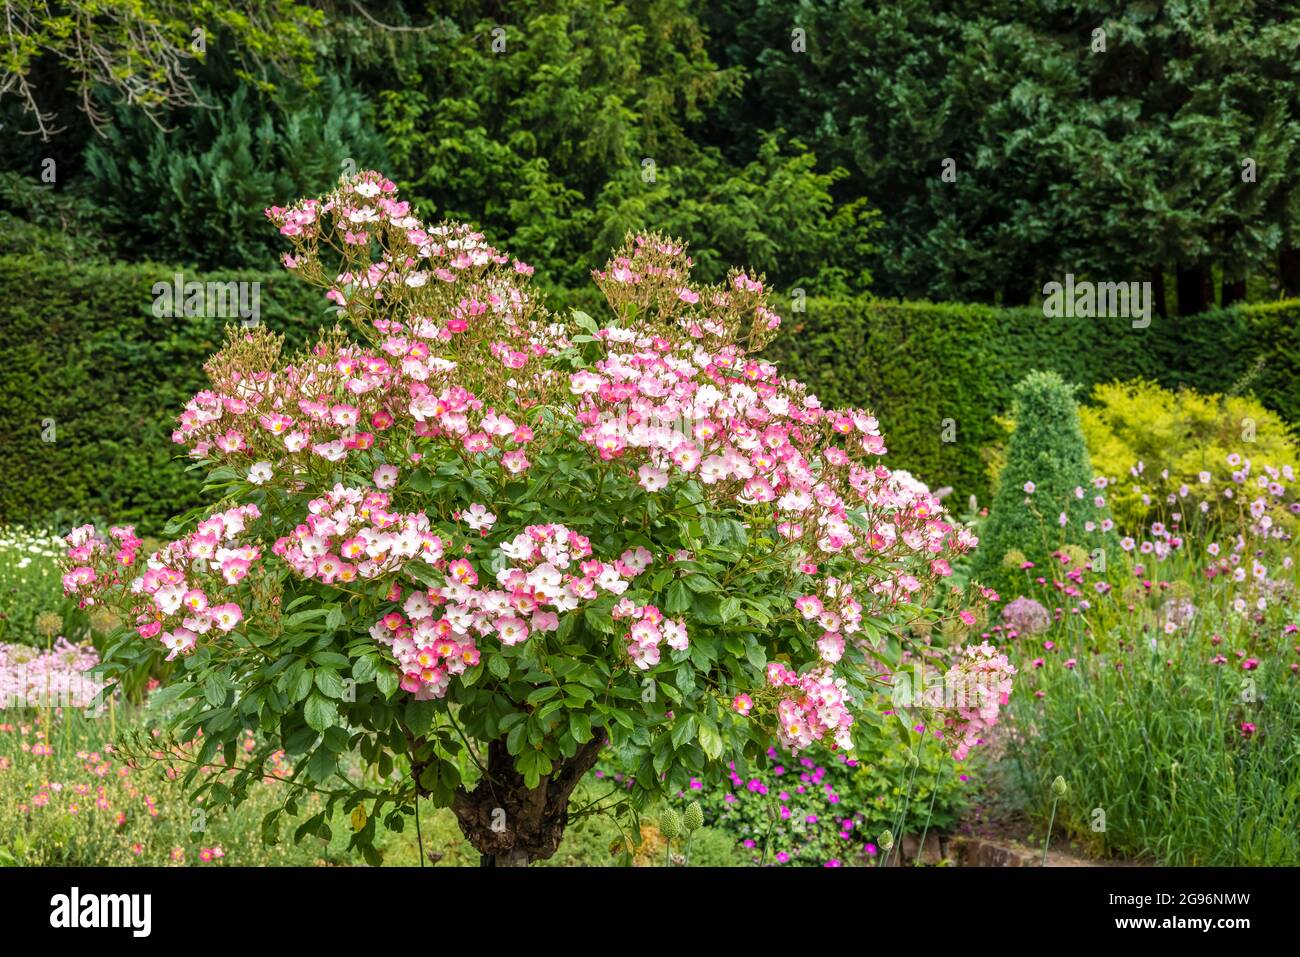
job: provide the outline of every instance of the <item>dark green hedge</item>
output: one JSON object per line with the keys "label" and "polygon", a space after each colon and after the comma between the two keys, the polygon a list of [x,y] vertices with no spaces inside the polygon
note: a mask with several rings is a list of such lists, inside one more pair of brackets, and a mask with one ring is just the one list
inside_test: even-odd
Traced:
{"label": "dark green hedge", "polygon": [[[1191,319],[1153,319],[1150,328],[1135,331],[1125,320],[1045,319],[1040,310],[865,300],[809,300],[804,314],[785,310],[787,328],[769,350],[787,373],[809,382],[826,403],[871,406],[881,419],[894,464],[910,468],[932,485],[952,485],[960,496],[987,493],[980,448],[1001,437],[993,417],[1008,411],[1013,385],[1033,369],[1052,370],[1085,387],[1116,378],[1147,376],[1168,385],[1188,384],[1205,391],[1251,391],[1292,422],[1300,422],[1300,300],[1210,313]],[[169,436],[182,405],[204,383],[200,365],[219,345],[226,320],[217,318],[154,318],[152,284],[172,280],[173,267],[149,264],[66,267],[40,258],[0,258],[0,521],[66,523],[90,519],[134,522],[145,532],[157,532],[168,517],[197,503],[198,475],[188,472]],[[313,290],[283,272],[269,274],[185,275],[185,280],[261,281],[261,321],[297,344],[328,322],[328,306]],[[556,293],[552,305],[600,311],[595,289]],[[56,442],[42,441],[43,422],[54,420]],[[943,442],[944,419],[953,419],[956,442]]]}
{"label": "dark green hedge", "polygon": [[[987,498],[985,467],[980,450],[992,441],[1005,438],[993,418],[1009,411],[1013,386],[1031,370],[1055,371],[1086,389],[1099,382],[1143,376],[1169,386],[1188,385],[1206,392],[1250,391],[1293,423],[1300,423],[1300,300],[1208,312],[1192,318],[1153,318],[1146,329],[1135,329],[1124,319],[1045,318],[1040,308],[1001,309],[993,306],[873,300],[812,300],[803,314],[786,311],[786,331],[768,349],[786,373],[808,382],[826,403],[870,406],[881,421],[893,464],[909,468],[931,485],[952,485],[962,501],[971,493]],[[950,418],[956,441],[945,442],[944,422]]]}
{"label": "dark green hedge", "polygon": [[[177,270],[171,266],[144,264],[69,267],[37,259],[0,257],[0,448],[0,522],[34,523],[97,520],[137,523],[143,532],[158,532],[168,517],[198,502],[199,475],[188,471],[169,435],[185,401],[205,383],[200,366],[220,345],[228,318],[157,318],[152,314],[154,282],[169,282]],[[184,281],[261,281],[261,322],[297,341],[305,340],[314,326],[325,323],[327,303],[314,290],[285,273],[204,275],[186,273]],[[43,441],[48,420],[52,420],[55,442]]]}
{"label": "dark green hedge", "polygon": [[1196,317],[1174,320],[1177,349],[1174,355],[1176,367],[1164,377],[1167,384],[1188,386],[1203,392],[1253,393],[1265,406],[1278,412],[1293,425],[1300,426],[1300,300],[1293,299],[1213,313],[1211,321]]}

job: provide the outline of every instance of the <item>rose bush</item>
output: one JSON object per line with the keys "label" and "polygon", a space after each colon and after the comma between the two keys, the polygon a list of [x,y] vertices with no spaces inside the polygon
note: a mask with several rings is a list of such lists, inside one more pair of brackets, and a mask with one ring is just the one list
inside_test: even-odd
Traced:
{"label": "rose bush", "polygon": [[[248,728],[262,741],[242,776],[224,777],[211,802],[238,802],[271,753],[287,753],[296,783],[330,799],[298,832],[321,834],[339,801],[351,814],[354,843],[374,862],[375,822],[401,829],[418,792],[452,808],[472,845],[502,864],[550,857],[562,836],[570,793],[607,744],[640,756],[631,812],[701,776],[719,781],[727,763],[763,762],[773,736],[791,751],[824,743],[846,750],[916,721],[890,711],[889,681],[912,640],[904,624],[927,615],[950,645],[917,641],[916,655],[937,663],[980,618],[988,595],[977,588],[930,611],[936,584],[976,542],[921,486],[892,479],[878,422],[867,410],[830,410],[758,354],[779,326],[761,279],[735,269],[721,285],[695,285],[683,245],[657,235],[634,236],[594,279],[610,305],[606,319],[551,314],[530,287],[531,267],[498,251],[466,225],[423,226],[386,178],[369,171],[345,180],[331,194],[267,212],[292,245],[284,266],[324,290],[340,318],[307,352],[285,358],[280,339],[259,328],[229,330],[225,347],[204,366],[211,385],[188,402],[173,437],[207,473],[215,507],[174,521],[176,539],[148,556],[130,527],[71,533],[65,587],[84,602],[113,607],[128,624],[105,669],[133,669],[165,648],[175,670],[156,701],[183,736],[201,733],[200,767],[221,754],[231,764]],[[925,723],[962,754],[1006,700],[1006,672],[969,666],[974,650],[952,672],[994,675],[976,708],[936,705]],[[270,813],[263,830],[274,841],[280,812]]]}

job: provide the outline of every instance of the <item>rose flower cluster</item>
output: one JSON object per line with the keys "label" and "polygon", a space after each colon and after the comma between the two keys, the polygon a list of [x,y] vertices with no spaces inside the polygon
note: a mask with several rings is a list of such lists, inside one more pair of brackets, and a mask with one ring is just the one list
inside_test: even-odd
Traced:
{"label": "rose flower cluster", "polygon": [[[704,627],[662,591],[691,557],[678,538],[660,545],[658,517],[682,503],[735,524],[752,544],[745,562],[770,571],[780,615],[748,638],[768,646],[750,688],[740,685],[741,667],[712,672],[700,683],[747,720],[771,722],[783,745],[796,749],[824,741],[850,748],[854,709],[871,706],[844,676],[854,667],[876,674],[880,635],[923,610],[956,559],[978,544],[923,484],[889,472],[880,423],[864,409],[830,409],[760,354],[781,323],[761,277],[735,269],[718,285],[696,284],[684,246],[658,235],[634,235],[595,278],[611,309],[605,320],[551,315],[530,286],[531,267],[500,252],[469,226],[421,223],[385,176],[364,171],[324,197],[266,211],[291,246],[284,266],[324,291],[338,319],[312,346],[285,357],[283,339],[262,328],[229,330],[225,347],[204,366],[211,385],[186,404],[173,437],[241,503],[200,521],[194,531],[141,561],[135,533],[117,528],[102,540],[86,527],[69,536],[68,592],[124,607],[142,637],[161,639],[174,657],[263,614],[274,625],[279,586],[333,590],[359,606],[405,691],[423,699],[444,697],[492,644],[507,649],[556,631],[568,613],[609,615],[602,650],[612,668],[638,672],[688,660]],[[977,722],[993,723],[984,700],[953,732],[963,742]],[[559,494],[571,495],[565,520],[546,509]],[[580,467],[599,477],[585,485],[565,484]],[[998,671],[992,701],[1002,701],[1009,676]],[[983,659],[978,649],[958,658],[968,671]],[[604,495],[622,511],[611,521],[600,508]],[[276,587],[249,587],[260,569]],[[598,556],[591,542],[616,542]]]}

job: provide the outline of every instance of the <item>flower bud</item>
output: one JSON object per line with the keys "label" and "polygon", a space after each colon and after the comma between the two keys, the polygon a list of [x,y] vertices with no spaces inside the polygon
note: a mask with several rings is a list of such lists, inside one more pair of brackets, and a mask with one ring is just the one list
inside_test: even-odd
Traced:
{"label": "flower bud", "polygon": [[1052,784],[1052,791],[1058,798],[1063,797],[1067,794],[1069,789],[1066,781],[1063,776],[1057,776]]}
{"label": "flower bud", "polygon": [[669,808],[662,813],[659,819],[659,828],[664,837],[670,840],[678,836],[681,832],[681,820],[679,815],[673,810]]}
{"label": "flower bud", "polygon": [[877,843],[881,849],[887,852],[892,849],[894,842],[894,838],[892,834],[889,830],[884,830],[877,839]]}
{"label": "flower bud", "polygon": [[689,804],[684,813],[683,818],[683,825],[688,832],[696,830],[703,826],[703,812],[702,807],[698,801],[694,801]]}

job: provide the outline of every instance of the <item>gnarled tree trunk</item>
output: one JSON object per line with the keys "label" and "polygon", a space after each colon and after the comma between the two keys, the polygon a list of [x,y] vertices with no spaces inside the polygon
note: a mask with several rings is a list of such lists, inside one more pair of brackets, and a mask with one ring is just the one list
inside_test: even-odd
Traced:
{"label": "gnarled tree trunk", "polygon": [[471,791],[458,788],[451,806],[462,832],[483,857],[482,863],[489,866],[525,866],[531,862],[551,858],[558,848],[568,821],[568,802],[573,791],[584,775],[594,766],[605,743],[604,735],[600,735],[583,745],[572,758],[563,759],[556,769],[535,788],[527,789],[523,776],[516,771],[504,738],[491,742],[488,748],[487,772]]}

